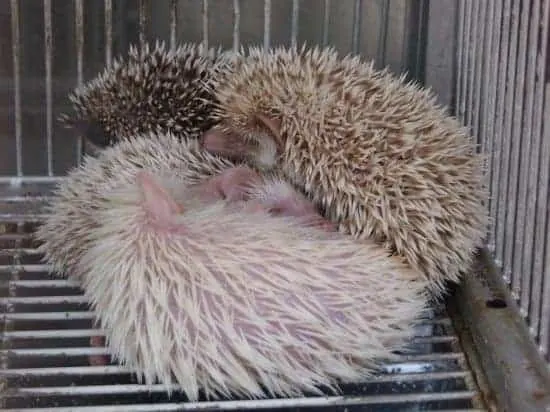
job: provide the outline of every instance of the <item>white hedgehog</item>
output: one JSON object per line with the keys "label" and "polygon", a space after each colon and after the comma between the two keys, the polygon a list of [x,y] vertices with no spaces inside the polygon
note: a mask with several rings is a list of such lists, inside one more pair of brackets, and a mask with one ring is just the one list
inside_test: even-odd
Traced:
{"label": "white hedgehog", "polygon": [[106,148],[97,158],[86,155],[82,164],[69,172],[67,177],[56,187],[51,201],[46,209],[47,216],[35,233],[35,238],[42,243],[39,249],[44,255],[44,260],[51,265],[54,274],[80,278],[73,268],[87,246],[87,234],[97,226],[96,212],[105,205],[104,193],[121,183],[133,181],[136,173],[143,169],[150,170],[156,173],[169,174],[182,179],[189,183],[195,183],[235,166],[231,161],[222,159],[200,149],[196,135],[180,133],[178,137],[171,134],[158,134],[147,133],[118,142],[116,146]]}
{"label": "white hedgehog", "polygon": [[[213,201],[186,208],[178,199],[186,199],[186,182],[161,186],[150,173],[139,173],[135,184],[122,184],[103,194],[108,206],[97,211],[96,218],[100,225],[89,232],[90,242],[78,264],[86,295],[92,304],[107,335],[112,353],[124,364],[137,371],[140,378],[147,383],[179,384],[189,400],[197,400],[201,391],[207,398],[234,396],[251,397],[300,395],[307,391],[319,393],[319,385],[335,390],[340,381],[356,381],[369,374],[381,359],[390,359],[394,350],[404,349],[416,322],[421,318],[426,307],[426,282],[401,259],[388,256],[384,249],[367,240],[359,241],[340,233],[305,226],[299,217],[273,217],[261,210],[253,213],[226,201]],[[252,188],[246,193],[269,209],[281,204],[292,205],[284,196],[292,195],[291,188],[270,184],[270,189]],[[273,193],[280,193],[283,198],[275,199]]]}
{"label": "white hedgehog", "polygon": [[204,135],[204,145],[210,151],[230,157],[245,159],[251,164],[268,170],[279,168],[290,182],[303,191],[344,231],[358,238],[373,238],[405,257],[411,266],[425,274],[437,296],[444,290],[445,281],[458,281],[462,272],[469,270],[476,248],[482,245],[488,219],[484,202],[488,194],[482,183],[484,160],[464,127],[437,105],[433,93],[388,72],[375,70],[372,65],[352,56],[339,57],[333,49],[279,48],[267,51],[253,47],[228,69],[218,74],[211,84],[218,106],[214,116],[220,123]]}
{"label": "white hedgehog", "polygon": [[102,149],[125,137],[152,133],[195,134],[207,129],[214,123],[210,117],[214,98],[208,86],[209,82],[230,63],[226,53],[222,53],[220,49],[207,48],[202,44],[185,43],[173,49],[166,47],[164,43],[158,41],[154,46],[147,43],[138,46],[132,45],[127,55],[114,60],[113,64],[107,67],[96,77],[73,91],[69,97],[72,104],[73,113],[60,115],[60,119],[64,125],[81,131],[92,149]]}

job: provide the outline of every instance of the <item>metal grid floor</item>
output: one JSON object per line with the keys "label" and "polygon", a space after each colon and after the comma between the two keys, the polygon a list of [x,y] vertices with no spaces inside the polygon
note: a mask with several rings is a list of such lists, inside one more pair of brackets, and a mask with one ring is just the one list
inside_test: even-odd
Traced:
{"label": "metal grid floor", "polygon": [[468,411],[483,410],[478,392],[450,320],[444,308],[434,308],[432,318],[419,328],[412,352],[395,362],[387,364],[383,373],[365,382],[343,387],[344,396],[308,397],[297,399],[240,400],[188,403],[177,393],[168,398],[160,385],[139,385],[130,371],[116,364],[92,367],[88,365],[88,355],[107,354],[106,349],[89,347],[89,337],[99,335],[93,327],[93,315],[77,284],[72,281],[52,278],[47,272],[47,267],[40,262],[32,232],[40,218],[40,209],[47,198],[39,195],[51,190],[53,183],[21,181],[7,178],[0,185],[0,305],[2,313],[0,363],[0,406],[6,411],[160,411],[191,410],[334,411],[399,411],[423,410]]}

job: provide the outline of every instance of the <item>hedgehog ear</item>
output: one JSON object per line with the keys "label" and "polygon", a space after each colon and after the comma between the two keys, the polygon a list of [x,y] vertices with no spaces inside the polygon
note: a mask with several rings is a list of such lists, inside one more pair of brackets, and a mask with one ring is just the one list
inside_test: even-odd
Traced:
{"label": "hedgehog ear", "polygon": [[228,149],[228,141],[232,137],[230,133],[222,130],[214,126],[205,132],[200,138],[200,145],[207,151],[220,154],[225,153]]}
{"label": "hedgehog ear", "polygon": [[203,133],[200,139],[200,144],[204,150],[217,155],[224,156],[240,160],[244,158],[245,156],[251,149],[249,144],[243,140],[242,136],[232,132],[223,130],[220,128],[215,126]]}
{"label": "hedgehog ear", "polygon": [[278,148],[282,151],[283,145],[284,147],[283,140],[281,134],[281,126],[282,120],[269,116],[258,113],[254,115],[256,121],[268,129]]}
{"label": "hedgehog ear", "polygon": [[137,178],[138,184],[142,192],[144,200],[144,207],[154,218],[160,221],[167,221],[174,215],[182,212],[181,208],[169,194],[165,189],[161,187],[149,173],[142,171],[138,173]]}

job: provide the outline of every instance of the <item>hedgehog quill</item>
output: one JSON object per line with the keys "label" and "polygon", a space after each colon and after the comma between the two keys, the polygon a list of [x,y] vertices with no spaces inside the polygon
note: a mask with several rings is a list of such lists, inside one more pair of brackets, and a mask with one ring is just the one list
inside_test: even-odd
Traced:
{"label": "hedgehog quill", "polygon": [[292,189],[275,185],[268,189],[257,186],[252,178],[244,202],[259,200],[264,206],[253,212],[240,208],[239,203],[214,200],[205,205],[187,208],[174,199],[186,199],[186,186],[169,183],[150,173],[140,172],[133,183],[122,184],[104,194],[109,207],[97,211],[99,226],[90,233],[90,243],[78,264],[85,292],[107,334],[107,342],[114,356],[123,364],[136,371],[144,383],[178,384],[190,400],[198,400],[200,392],[207,398],[239,396],[249,398],[298,395],[308,392],[320,393],[320,386],[337,391],[338,382],[358,381],[373,372],[380,360],[393,358],[393,351],[406,349],[406,341],[426,308],[426,282],[398,257],[389,257],[384,249],[369,241],[359,241],[335,231],[331,232],[310,226],[287,210],[274,217],[267,212],[271,208],[294,204]]}
{"label": "hedgehog quill", "polygon": [[86,155],[82,164],[69,172],[66,178],[54,190],[52,199],[46,207],[47,215],[33,236],[41,243],[39,251],[44,254],[44,261],[52,267],[51,272],[58,276],[67,276],[78,280],[79,276],[74,266],[88,246],[88,234],[98,226],[97,211],[105,207],[104,193],[122,183],[131,181],[140,170],[149,170],[162,175],[174,176],[189,184],[197,183],[206,178],[214,176],[227,169],[234,167],[238,164],[213,155],[201,149],[196,134],[181,134],[177,137],[172,134],[145,133],[145,134],[127,138],[113,146],[105,149],[96,157]]}
{"label": "hedgehog quill", "polygon": [[[188,185],[185,190],[185,205],[170,201],[172,209],[177,210],[200,207],[223,200],[235,206],[248,213],[265,212],[272,216],[293,216],[301,226],[316,227],[330,231],[336,230],[335,225],[321,216],[312,203],[285,181],[275,176],[261,176],[257,171],[245,166],[236,166],[225,170],[218,174],[197,183]],[[155,204],[155,197],[171,199],[162,187],[148,181],[149,177],[144,177],[150,188],[148,192],[152,197],[149,201]],[[98,366],[108,364],[108,356],[98,355],[89,357],[90,365]],[[93,336],[90,341],[90,345],[96,347],[105,346],[105,340],[103,336]],[[155,210],[156,214],[162,213],[158,210]],[[177,191],[181,193],[181,188]]]}
{"label": "hedgehog quill", "polygon": [[386,71],[375,70],[372,65],[352,56],[341,57],[332,49],[278,48],[267,51],[252,46],[231,68],[217,76],[211,85],[217,104],[214,116],[219,123],[204,134],[202,142],[206,150],[234,159],[240,159],[264,170],[279,169],[289,181],[310,197],[341,230],[357,238],[371,238],[383,244],[391,251],[406,258],[410,265],[426,276],[435,295],[440,297],[447,281],[455,282],[470,268],[476,248],[482,245],[488,221],[486,206],[487,190],[483,185],[484,157],[476,152],[476,146],[464,127],[437,105],[433,94]]}
{"label": "hedgehog quill", "polygon": [[174,49],[167,48],[163,42],[156,42],[154,46],[144,42],[139,46],[132,45],[126,57],[120,57],[95,78],[78,88],[69,96],[73,109],[71,113],[65,113],[60,116],[60,120],[66,127],[73,128],[84,136],[86,144],[95,152],[104,148],[127,136],[135,136],[153,133],[196,134],[209,128],[213,123],[210,115],[213,104],[213,96],[208,87],[209,82],[229,64],[228,54],[224,53],[219,49],[206,48],[201,44],[185,43]]}

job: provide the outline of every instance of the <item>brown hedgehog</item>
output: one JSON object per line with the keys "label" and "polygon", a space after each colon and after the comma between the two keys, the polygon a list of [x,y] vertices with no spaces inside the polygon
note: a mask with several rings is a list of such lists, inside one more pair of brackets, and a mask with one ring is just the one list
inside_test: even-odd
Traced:
{"label": "brown hedgehog", "polygon": [[213,124],[210,118],[213,97],[207,86],[211,79],[230,62],[225,53],[221,53],[219,49],[207,49],[201,44],[184,44],[174,49],[167,49],[164,43],[157,42],[154,47],[146,43],[140,46],[131,46],[126,59],[120,58],[95,78],[75,90],[70,96],[73,107],[73,113],[60,115],[60,120],[68,127],[74,127],[85,135],[87,145],[94,149],[101,149],[115,142],[125,136],[133,136],[151,133],[172,133],[177,135],[183,132],[194,134],[206,130]]}
{"label": "brown hedgehog", "polygon": [[203,140],[206,149],[218,154],[247,160],[251,164],[267,169],[280,169],[289,181],[310,196],[342,230],[358,238],[372,238],[382,242],[391,250],[405,257],[412,267],[424,273],[429,280],[431,289],[438,295],[443,291],[446,281],[458,281],[462,272],[469,269],[476,247],[481,246],[488,219],[484,203],[487,193],[482,183],[484,161],[464,127],[437,105],[433,94],[386,71],[374,70],[373,65],[351,56],[339,57],[333,49],[279,48],[268,51],[253,47],[229,69],[220,74],[211,84],[218,105],[215,116],[219,124],[206,133]]}
{"label": "brown hedgehog", "polygon": [[[388,256],[383,248],[367,240],[359,241],[336,231],[330,232],[310,227],[299,217],[271,216],[265,210],[302,202],[284,182],[269,181],[263,186],[250,187],[243,206],[215,200],[200,205],[186,198],[186,179],[179,184],[168,184],[142,171],[134,184],[123,183],[103,194],[107,206],[95,212],[100,225],[90,231],[90,242],[78,265],[86,295],[96,310],[113,354],[147,383],[177,384],[190,400],[197,400],[201,391],[207,398],[238,396],[249,398],[300,395],[306,391],[320,393],[319,385],[336,390],[339,382],[356,381],[371,373],[380,360],[391,358],[394,350],[402,349],[426,307],[426,282],[401,259]],[[243,209],[253,199],[265,206],[252,213]],[[192,206],[188,208],[175,199],[184,199]],[[283,207],[282,213],[292,213],[292,207]]]}
{"label": "brown hedgehog", "polygon": [[53,199],[46,208],[47,216],[35,233],[35,237],[42,243],[39,249],[44,255],[44,260],[51,265],[53,273],[79,279],[79,274],[73,271],[76,263],[87,246],[87,237],[90,231],[97,226],[96,212],[106,203],[103,197],[104,192],[121,183],[131,181],[137,172],[144,169],[159,173],[170,174],[191,183],[195,183],[236,165],[233,162],[220,158],[200,149],[197,135],[179,133],[179,137],[169,134],[160,134],[146,133],[135,137],[128,138],[111,147],[106,148],[98,157],[86,156],[82,164],[69,172],[67,178],[60,183],[53,194]]}

